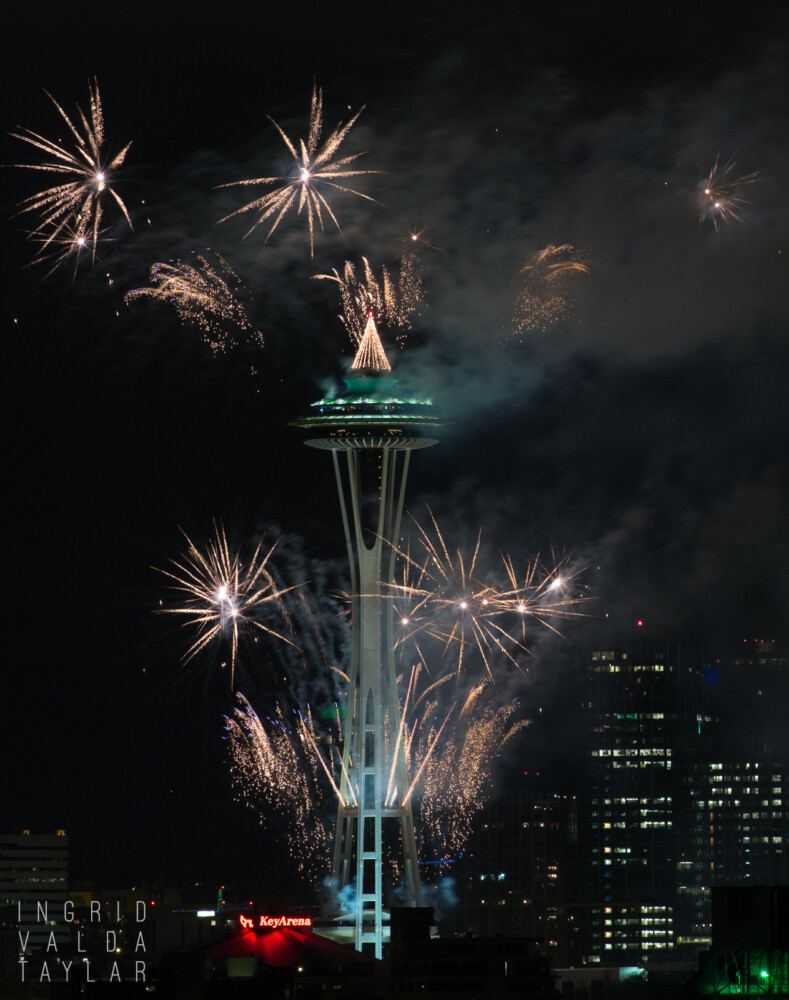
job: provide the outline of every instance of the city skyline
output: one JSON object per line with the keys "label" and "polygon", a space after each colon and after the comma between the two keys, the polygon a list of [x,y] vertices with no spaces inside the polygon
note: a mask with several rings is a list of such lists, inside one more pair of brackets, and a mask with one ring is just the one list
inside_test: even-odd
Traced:
{"label": "city skyline", "polygon": [[[57,130],[44,87],[71,113],[95,74],[101,88],[109,140],[132,144],[117,180],[135,227],[114,226],[94,265],[39,279],[14,206],[41,185],[24,170],[4,170],[3,324],[7,339],[10,564],[19,596],[6,622],[9,644],[3,746],[11,762],[2,785],[11,828],[68,829],[73,856],[123,870],[132,862],[222,866],[239,835],[251,846],[259,835],[253,817],[231,802],[221,727],[228,679],[208,657],[181,667],[185,637],[153,615],[167,590],[155,570],[179,551],[179,526],[199,540],[222,518],[239,544],[271,525],[293,540],[284,567],[329,589],[342,585],[342,540],[329,469],[319,470],[286,425],[351,361],[335,288],[311,278],[363,257],[393,267],[415,233],[427,297],[402,353],[391,330],[382,332],[400,382],[430,394],[451,422],[429,462],[412,474],[408,509],[423,518],[427,502],[454,543],[472,543],[481,525],[490,551],[509,549],[525,560],[554,546],[581,567],[596,603],[567,639],[538,638],[529,683],[505,682],[530,716],[559,699],[569,644],[613,620],[695,635],[722,649],[732,638],[786,636],[787,570],[786,238],[785,19],[777,5],[756,5],[743,38],[733,22],[709,26],[699,12],[680,29],[645,14],[631,52],[617,45],[618,18],[579,10],[577,27],[544,10],[529,19],[503,3],[497,17],[423,21],[415,37],[402,22],[372,40],[349,17],[320,20],[300,34],[286,16],[278,36],[283,49],[252,71],[230,56],[232,42],[251,58],[255,48],[230,16],[220,26],[225,50],[191,21],[164,10],[150,39],[132,14],[118,29],[87,19],[75,50],[61,51],[59,12],[35,30],[22,10],[12,16],[19,50],[5,69],[4,129]],[[312,262],[306,226],[290,218],[270,238],[218,220],[244,200],[220,184],[285,170],[271,116],[292,136],[302,127],[314,78],[323,89],[327,125],[366,107],[344,143],[376,174],[359,180],[380,205],[335,196],[342,233],[317,231]],[[151,264],[208,252],[220,252],[244,281],[252,323],[265,339],[217,356],[165,303],[123,303],[123,292],[146,285]],[[542,248],[569,244],[587,255],[567,313],[525,336],[508,334],[522,270]],[[716,161],[735,156],[743,174],[758,172],[739,221],[699,222],[698,190]],[[4,136],[2,162],[25,162],[18,141]],[[106,828],[119,830],[120,846],[107,844]],[[268,675],[249,660],[263,690]],[[159,834],[159,850],[139,846]]]}

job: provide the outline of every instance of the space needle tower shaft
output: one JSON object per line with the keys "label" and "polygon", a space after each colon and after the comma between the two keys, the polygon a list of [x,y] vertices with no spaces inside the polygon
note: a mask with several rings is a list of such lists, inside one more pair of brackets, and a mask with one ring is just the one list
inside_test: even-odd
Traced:
{"label": "space needle tower shaft", "polygon": [[351,575],[352,650],[333,867],[335,889],[352,900],[355,948],[381,956],[385,934],[385,907],[398,880],[402,903],[415,906],[421,903],[417,853],[394,659],[393,583],[395,562],[411,451],[433,445],[436,439],[423,436],[423,428],[443,423],[433,415],[429,402],[399,398],[371,313],[344,394],[314,403],[309,412],[292,423],[311,432],[307,445],[332,452]]}

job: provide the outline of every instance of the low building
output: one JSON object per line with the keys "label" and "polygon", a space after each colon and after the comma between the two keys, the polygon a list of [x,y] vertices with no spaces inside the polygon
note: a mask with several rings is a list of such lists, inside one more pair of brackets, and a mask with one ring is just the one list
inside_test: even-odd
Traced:
{"label": "low building", "polygon": [[701,956],[696,986],[697,993],[703,995],[741,995],[780,996],[789,994],[789,886],[755,886],[747,887],[712,888],[712,948]]}
{"label": "low building", "polygon": [[68,875],[69,843],[65,830],[60,829],[51,834],[33,834],[29,829],[13,834],[0,834],[0,906],[16,907],[23,952],[29,957],[42,953],[50,941],[50,936],[53,932],[59,947],[68,940],[67,926],[64,922],[64,906],[68,899]]}
{"label": "low building", "polygon": [[578,874],[577,806],[575,797],[547,793],[535,790],[510,792],[504,800],[489,804],[477,816],[462,859],[457,866],[459,907],[451,922],[457,930],[481,937],[531,938],[540,940],[545,954],[558,964],[571,964],[576,957],[572,941],[578,907],[570,901],[578,898]]}
{"label": "low building", "polygon": [[451,938],[431,938],[430,931],[433,919],[433,908],[404,908],[391,910],[391,969],[388,996],[399,998],[418,996],[424,1000],[445,1000],[449,997],[506,997],[510,1000],[533,1000],[557,995],[552,980],[549,959],[541,953],[536,941],[520,938],[476,938],[471,936]]}

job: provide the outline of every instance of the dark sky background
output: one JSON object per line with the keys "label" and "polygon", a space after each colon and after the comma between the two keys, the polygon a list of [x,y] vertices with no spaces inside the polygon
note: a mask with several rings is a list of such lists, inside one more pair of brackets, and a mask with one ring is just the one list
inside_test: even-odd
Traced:
{"label": "dark sky background", "polygon": [[[609,619],[628,627],[636,617],[716,651],[742,635],[786,635],[789,594],[789,338],[789,39],[786,4],[715,5],[486,4],[315,5],[91,3],[16,5],[3,18],[1,163],[28,162],[28,151],[6,133],[22,126],[55,138],[64,131],[44,87],[71,113],[95,74],[101,87],[110,148],[134,141],[116,185],[133,215],[133,233],[115,215],[96,265],[42,279],[14,206],[45,184],[31,171],[3,169],[0,202],[4,224],[0,321],[4,333],[6,612],[1,709],[0,829],[68,827],[76,877],[135,882],[162,874],[271,883],[271,843],[248,812],[230,802],[221,736],[224,681],[211,658],[180,666],[186,637],[153,612],[167,593],[157,567],[181,550],[180,527],[199,539],[222,517],[234,539],[249,540],[264,525],[289,537],[281,573],[341,582],[340,520],[327,456],[305,449],[288,422],[335,379],[351,357],[332,286],[310,278],[364,254],[376,265],[396,262],[411,227],[424,227],[439,251],[419,247],[428,300],[397,369],[404,384],[420,387],[451,420],[438,447],[413,459],[408,508],[421,518],[428,501],[449,539],[459,545],[484,527],[487,551],[510,550],[519,560],[555,549],[587,569],[592,615],[571,638],[589,638]],[[267,115],[296,137],[304,134],[313,78],[324,89],[327,127],[367,105],[345,148],[369,151],[359,165],[382,173],[359,180],[380,205],[340,194],[331,199],[344,231],[319,234],[312,262],[303,221],[287,220],[267,243],[259,230],[242,243],[244,220],[214,223],[244,201],[245,189],[214,190],[222,182],[285,172],[288,156]],[[218,357],[163,304],[123,304],[123,292],[146,284],[150,264],[211,249],[222,252],[243,280],[265,348],[247,344]],[[520,269],[537,250],[568,242],[587,253],[592,273],[577,283],[573,313],[549,330],[506,341]],[[759,172],[739,222],[699,224],[698,189],[716,159],[736,158],[738,175]],[[538,657],[521,695],[527,711],[561,701],[569,642],[533,637]],[[534,736],[527,753],[537,760],[544,749]]]}

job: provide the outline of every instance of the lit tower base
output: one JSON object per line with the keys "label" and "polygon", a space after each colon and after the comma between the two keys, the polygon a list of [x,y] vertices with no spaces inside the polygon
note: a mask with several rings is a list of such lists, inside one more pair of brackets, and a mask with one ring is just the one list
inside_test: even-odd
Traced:
{"label": "lit tower base", "polygon": [[435,439],[423,436],[422,429],[444,423],[433,415],[430,403],[400,398],[371,314],[353,366],[353,376],[344,379],[347,390],[336,398],[315,402],[307,413],[291,423],[312,433],[305,444],[332,452],[351,572],[352,652],[333,869],[335,892],[352,885],[355,948],[381,956],[384,936],[384,863],[391,860],[401,877],[405,905],[418,906],[421,902],[417,852],[394,662],[393,573],[411,451],[436,444]]}

